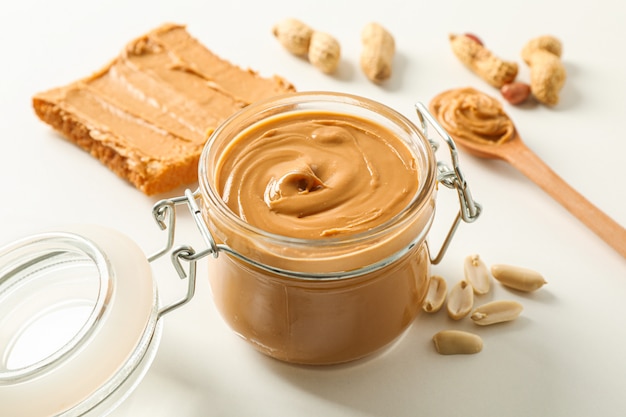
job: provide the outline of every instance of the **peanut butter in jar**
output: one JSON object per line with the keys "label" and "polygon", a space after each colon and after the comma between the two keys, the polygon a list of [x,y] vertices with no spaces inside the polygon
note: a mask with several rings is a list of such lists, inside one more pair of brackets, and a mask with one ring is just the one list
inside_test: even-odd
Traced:
{"label": "peanut butter in jar", "polygon": [[254,104],[235,115],[214,132],[203,152],[199,168],[204,220],[222,252],[210,265],[210,282],[216,305],[227,323],[240,335],[261,351],[280,360],[305,364],[333,364],[361,358],[384,347],[404,332],[416,316],[427,288],[430,264],[426,246],[426,238],[434,215],[436,186],[436,164],[431,147],[421,132],[406,118],[381,104],[359,97],[333,93],[294,93]]}

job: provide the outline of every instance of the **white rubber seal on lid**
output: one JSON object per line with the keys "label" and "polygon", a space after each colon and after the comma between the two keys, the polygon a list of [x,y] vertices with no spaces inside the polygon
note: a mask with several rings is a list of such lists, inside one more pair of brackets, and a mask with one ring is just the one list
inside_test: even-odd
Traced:
{"label": "white rubber seal on lid", "polygon": [[132,240],[115,231],[95,226],[81,226],[69,231],[45,233],[19,241],[0,250],[0,414],[14,417],[50,416],[103,415],[126,396],[141,378],[153,356],[160,334],[157,293],[150,266],[143,252]]}

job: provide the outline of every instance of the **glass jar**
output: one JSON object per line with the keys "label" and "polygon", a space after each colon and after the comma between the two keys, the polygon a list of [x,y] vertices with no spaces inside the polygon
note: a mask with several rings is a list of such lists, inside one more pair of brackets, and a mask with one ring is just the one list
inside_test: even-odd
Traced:
{"label": "glass jar", "polygon": [[[74,228],[35,235],[0,248],[0,414],[16,417],[39,415],[72,416],[103,416],[120,404],[141,380],[156,353],[161,333],[163,315],[187,303],[194,296],[197,261],[211,255],[209,278],[215,304],[232,329],[265,354],[287,362],[310,364],[329,364],[349,361],[374,353],[400,336],[417,315],[428,284],[430,264],[439,263],[460,221],[473,222],[480,213],[480,205],[474,202],[458,164],[455,144],[420,103],[416,105],[419,127],[393,110],[368,99],[338,93],[297,93],[250,105],[220,126],[212,135],[200,158],[198,190],[154,204],[153,217],[167,236],[165,247],[146,259],[142,250],[128,237],[116,231],[93,225],[79,225]],[[287,117],[311,110],[368,120],[392,132],[410,149],[419,173],[417,190],[409,203],[390,220],[363,233],[322,239],[301,239],[273,234],[245,223],[228,208],[215,188],[216,162],[228,143],[251,127],[274,117]],[[460,209],[438,253],[432,257],[427,238],[434,217],[438,184],[457,190]],[[150,263],[168,254],[179,277],[187,280],[187,293],[182,299],[161,306]],[[206,247],[199,251],[186,244],[173,248],[177,206],[188,207]],[[434,158],[435,143],[428,139],[427,126],[431,124],[450,149],[452,168]]]}
{"label": "glass jar", "polygon": [[[213,133],[202,154],[199,166],[199,186],[202,204],[202,217],[217,245],[229,248],[228,252],[211,263],[210,281],[215,303],[225,320],[233,330],[265,354],[284,361],[305,364],[334,364],[361,358],[385,346],[402,334],[417,315],[428,284],[430,262],[426,245],[426,239],[434,216],[438,177],[437,164],[431,144],[419,128],[399,113],[377,102],[345,94],[313,92],[291,94],[251,105],[224,123]],[[409,204],[388,221],[364,232],[333,238],[302,239],[273,234],[249,224],[233,213],[223,200],[216,185],[219,161],[229,144],[275,118],[286,120],[319,111],[328,116],[357,121],[366,119],[394,135],[410,149],[417,166],[418,187]]]}

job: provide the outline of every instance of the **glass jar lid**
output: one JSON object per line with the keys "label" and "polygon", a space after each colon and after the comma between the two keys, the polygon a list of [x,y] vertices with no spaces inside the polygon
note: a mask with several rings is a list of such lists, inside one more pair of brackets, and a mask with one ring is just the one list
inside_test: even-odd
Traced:
{"label": "glass jar lid", "polygon": [[81,226],[70,231],[46,233],[27,238],[0,249],[0,402],[3,416],[39,416],[102,415],[104,411],[123,399],[147,362],[151,362],[160,334],[157,293],[149,263],[142,251],[132,240],[112,230],[93,226]]}

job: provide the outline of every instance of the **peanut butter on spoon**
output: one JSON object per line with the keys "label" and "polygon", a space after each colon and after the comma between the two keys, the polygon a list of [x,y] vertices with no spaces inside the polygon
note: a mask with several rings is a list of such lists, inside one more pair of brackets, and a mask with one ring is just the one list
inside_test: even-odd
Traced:
{"label": "peanut butter on spoon", "polygon": [[443,92],[432,99],[429,107],[432,114],[460,146],[476,156],[504,160],[520,171],[544,190],[626,259],[626,229],[590,202],[568,184],[550,168],[531,150],[524,144],[511,120],[504,111],[499,101],[472,88],[461,88]]}

